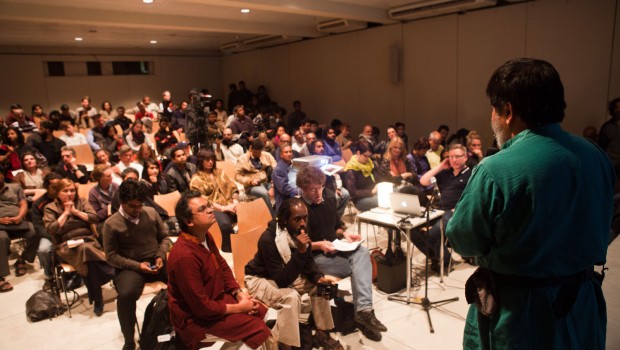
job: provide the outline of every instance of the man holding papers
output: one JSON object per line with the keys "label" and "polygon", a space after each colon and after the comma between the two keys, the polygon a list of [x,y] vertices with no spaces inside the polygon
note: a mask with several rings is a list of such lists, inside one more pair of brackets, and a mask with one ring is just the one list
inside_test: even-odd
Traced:
{"label": "man holding papers", "polygon": [[326,197],[323,196],[325,189],[325,174],[318,168],[308,166],[301,169],[297,176],[297,186],[302,190],[302,197],[308,209],[308,227],[315,261],[323,273],[340,278],[351,276],[351,281],[355,311],[355,321],[366,337],[375,341],[381,340],[381,333],[388,330],[375,316],[372,304],[372,267],[368,250],[360,245],[356,250],[346,251],[337,251],[332,242],[337,239],[343,239],[350,242],[361,241],[361,235],[344,231],[336,209],[336,202],[334,194],[326,190]]}

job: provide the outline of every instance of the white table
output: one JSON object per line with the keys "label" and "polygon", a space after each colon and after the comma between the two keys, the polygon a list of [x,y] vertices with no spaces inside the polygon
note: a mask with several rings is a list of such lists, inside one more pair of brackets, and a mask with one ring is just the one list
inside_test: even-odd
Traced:
{"label": "white table", "polygon": [[[405,233],[406,243],[406,253],[407,257],[406,264],[407,273],[406,277],[407,303],[410,299],[411,279],[411,272],[412,244],[410,235],[412,229],[426,225],[426,216],[407,219],[408,224],[398,225],[403,216],[387,212],[377,212],[372,210],[364,212],[357,215],[358,225],[358,232],[361,232],[361,224],[365,223],[398,230]],[[429,219],[431,222],[442,217],[445,212],[441,210],[434,210],[430,212]],[[440,249],[440,281],[443,282],[443,249]],[[442,225],[441,236],[441,242],[442,248],[444,241]]]}

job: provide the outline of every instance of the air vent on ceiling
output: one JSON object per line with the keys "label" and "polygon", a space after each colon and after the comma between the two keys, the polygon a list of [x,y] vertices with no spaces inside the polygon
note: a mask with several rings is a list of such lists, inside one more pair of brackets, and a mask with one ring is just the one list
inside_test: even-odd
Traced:
{"label": "air vent on ceiling", "polygon": [[262,36],[249,39],[243,41],[243,45],[244,44],[248,46],[261,46],[279,43],[287,40],[287,36],[281,35],[264,35],[266,36]]}
{"label": "air vent on ceiling", "polygon": [[388,12],[390,17],[394,19],[404,20],[430,17],[453,13],[486,7],[496,6],[498,0],[421,0],[409,4],[392,8]]}
{"label": "air vent on ceiling", "polygon": [[343,19],[334,19],[330,20],[321,22],[317,25],[317,30],[321,32],[334,33],[340,33],[345,32],[367,28],[368,24],[367,22],[358,21]]}

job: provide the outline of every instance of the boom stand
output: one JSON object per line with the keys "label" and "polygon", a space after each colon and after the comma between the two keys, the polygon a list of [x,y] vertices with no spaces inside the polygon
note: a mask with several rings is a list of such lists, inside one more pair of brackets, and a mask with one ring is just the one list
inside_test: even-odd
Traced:
{"label": "boom stand", "polygon": [[[429,264],[429,258],[427,252],[425,262],[426,262],[425,275],[425,289],[424,296],[420,301],[412,300],[408,292],[407,298],[397,297],[388,297],[388,300],[393,300],[404,301],[408,304],[411,303],[421,305],[426,313],[429,323],[430,333],[434,333],[434,329],[431,318],[430,313],[431,308],[435,307],[439,307],[452,302],[458,301],[459,297],[435,301],[431,301],[428,297]],[[430,210],[431,204],[435,197],[434,192],[433,195],[429,201],[426,210],[426,243],[427,249],[430,249],[429,234],[431,226],[430,223]],[[440,262],[440,267],[443,267],[443,258]],[[406,256],[409,262],[411,259],[411,255]],[[408,291],[410,286],[410,280],[408,280]],[[407,272],[410,277],[411,270],[407,271]],[[410,234],[409,229],[406,234]],[[408,249],[408,254],[410,254],[410,249]],[[411,237],[407,237],[409,241]],[[439,219],[443,221],[443,218]],[[443,252],[443,246],[441,248]]]}

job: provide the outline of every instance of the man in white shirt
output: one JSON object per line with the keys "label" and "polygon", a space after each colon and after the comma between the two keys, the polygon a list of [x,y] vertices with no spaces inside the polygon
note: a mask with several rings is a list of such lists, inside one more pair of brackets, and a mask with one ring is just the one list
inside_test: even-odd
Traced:
{"label": "man in white shirt", "polygon": [[61,128],[65,133],[59,137],[60,139],[65,142],[67,146],[74,146],[78,145],[87,144],[86,137],[80,133],[76,133],[74,128],[72,124],[68,121],[62,121],[61,124]]}
{"label": "man in white shirt", "polygon": [[[132,162],[133,157],[133,153],[132,149],[128,146],[124,144],[119,151],[119,156],[120,160],[115,166],[118,170],[118,172],[122,173],[122,171],[129,167],[133,168],[138,172],[140,179],[143,171],[143,166],[136,162]],[[113,169],[114,173],[117,171]]]}
{"label": "man in white shirt", "polygon": [[217,138],[215,143],[213,144],[213,148],[216,155],[217,161],[227,160],[237,164],[237,159],[245,153],[243,147],[233,141],[233,133],[231,128],[225,128],[222,139]]}

